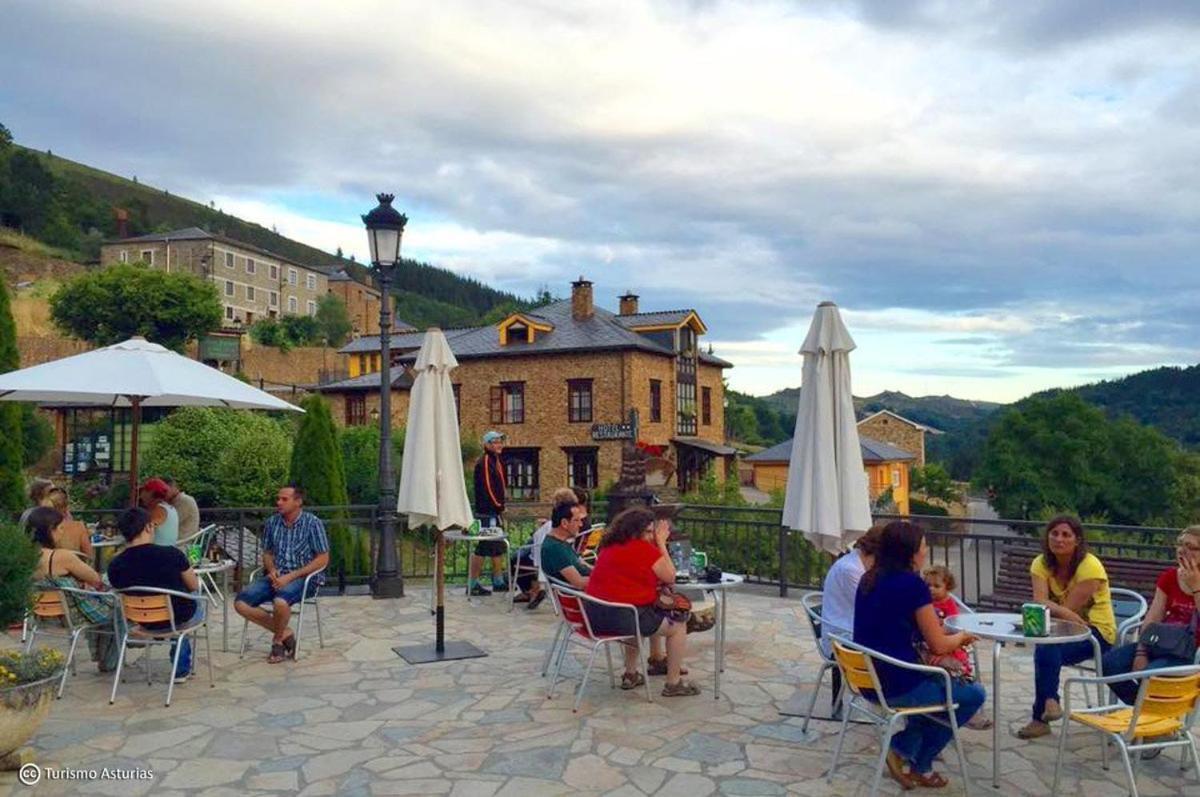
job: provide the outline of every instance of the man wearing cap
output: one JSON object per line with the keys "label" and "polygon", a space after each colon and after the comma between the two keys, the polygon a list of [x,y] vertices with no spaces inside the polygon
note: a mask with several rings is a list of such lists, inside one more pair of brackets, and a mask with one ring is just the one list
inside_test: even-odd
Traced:
{"label": "man wearing cap", "polygon": [[[505,507],[506,488],[502,455],[505,438],[501,432],[489,431],[482,436],[483,453],[476,465],[474,473],[475,497],[475,512],[483,528],[502,526],[502,518]],[[492,585],[495,590],[507,589],[505,543],[494,540],[483,540],[478,542],[469,560],[470,594],[476,596],[491,595],[490,591],[480,583],[484,556],[492,560]]]}
{"label": "man wearing cap", "polygon": [[179,517],[177,511],[167,500],[169,493],[169,486],[161,478],[150,478],[139,489],[139,505],[150,513],[150,521],[155,527],[153,543],[157,545],[174,546],[179,538]]}

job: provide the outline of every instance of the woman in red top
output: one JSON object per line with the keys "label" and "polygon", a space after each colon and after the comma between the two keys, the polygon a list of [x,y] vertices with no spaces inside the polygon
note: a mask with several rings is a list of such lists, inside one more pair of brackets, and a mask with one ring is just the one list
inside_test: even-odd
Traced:
{"label": "woman in red top", "polygon": [[[611,603],[630,604],[636,607],[637,627],[628,608],[611,607],[589,602],[584,603],[593,633],[601,635],[630,635],[639,631],[642,636],[651,638],[652,654],[655,639],[665,640],[667,682],[662,692],[666,697],[697,695],[700,691],[696,684],[680,679],[686,648],[686,622],[671,620],[655,605],[660,585],[674,585],[676,572],[666,547],[670,526],[667,520],[655,520],[654,514],[646,508],[636,507],[624,511],[616,516],[600,542],[597,562],[591,573],[586,590],[588,595]],[[632,646],[624,646],[625,672],[622,679],[622,689],[634,689],[646,681],[638,669],[639,650]]]}
{"label": "woman in red top", "polygon": [[[1200,610],[1200,524],[1184,528],[1177,540],[1177,566],[1166,569],[1158,578],[1154,597],[1145,617],[1143,627],[1153,623],[1162,623],[1192,626],[1200,644],[1200,624],[1196,615]],[[1138,642],[1113,648],[1102,659],[1102,670],[1105,676],[1176,666],[1191,665],[1194,661],[1153,655],[1151,651]],[[1125,703],[1131,705],[1135,702],[1139,685],[1138,681],[1124,681],[1110,684],[1111,691]]]}

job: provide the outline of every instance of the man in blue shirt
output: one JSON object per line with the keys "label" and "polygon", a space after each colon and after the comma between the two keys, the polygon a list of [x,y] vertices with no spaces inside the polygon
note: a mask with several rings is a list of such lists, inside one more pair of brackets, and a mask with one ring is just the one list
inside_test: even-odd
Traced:
{"label": "man in blue shirt", "polygon": [[[304,491],[295,484],[279,489],[276,500],[277,513],[266,521],[262,536],[263,574],[239,593],[235,603],[235,610],[248,620],[273,633],[273,640],[269,662],[276,663],[295,655],[296,639],[289,626],[291,607],[302,599],[305,579],[309,574],[327,567],[330,559],[328,538],[321,520],[311,513],[303,511]],[[315,576],[310,583],[309,596],[313,595],[323,581],[322,573]],[[272,603],[271,612],[258,607],[265,603]]]}

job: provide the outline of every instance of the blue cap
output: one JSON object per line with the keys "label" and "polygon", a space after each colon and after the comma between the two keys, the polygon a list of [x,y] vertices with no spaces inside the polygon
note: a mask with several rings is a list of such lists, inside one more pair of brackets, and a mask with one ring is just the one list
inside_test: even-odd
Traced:
{"label": "blue cap", "polygon": [[505,434],[495,431],[487,431],[482,437],[482,443],[487,444],[505,440]]}

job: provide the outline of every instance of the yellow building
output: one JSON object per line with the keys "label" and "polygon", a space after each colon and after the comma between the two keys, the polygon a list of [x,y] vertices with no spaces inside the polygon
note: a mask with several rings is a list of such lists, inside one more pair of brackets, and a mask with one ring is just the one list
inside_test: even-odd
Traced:
{"label": "yellow building", "polygon": [[[870,498],[873,502],[890,487],[894,501],[900,514],[908,514],[910,510],[909,499],[909,470],[915,459],[914,455],[895,446],[860,435],[860,445],[864,468],[868,481]],[[765,492],[786,488],[793,440],[787,440],[744,459],[753,467],[754,487]]]}

